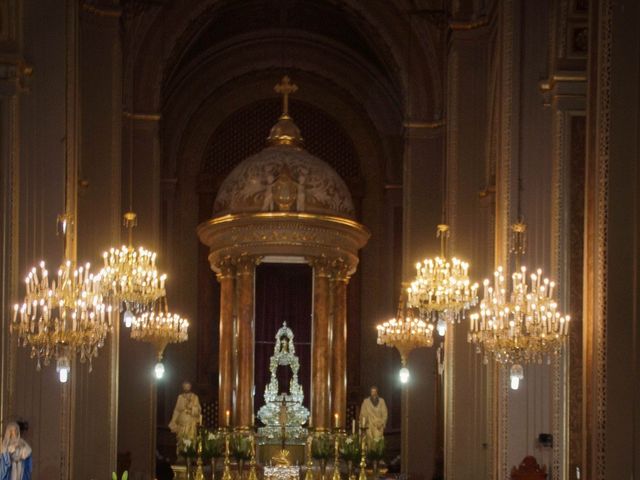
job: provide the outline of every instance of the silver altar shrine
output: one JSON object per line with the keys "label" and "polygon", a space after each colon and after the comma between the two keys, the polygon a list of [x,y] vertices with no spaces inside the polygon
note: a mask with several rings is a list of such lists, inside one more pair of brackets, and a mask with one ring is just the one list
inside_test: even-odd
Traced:
{"label": "silver altar shrine", "polygon": [[[304,395],[303,389],[298,380],[298,373],[300,366],[299,360],[295,353],[295,347],[293,342],[294,334],[285,321],[276,334],[275,339],[274,353],[270,358],[270,381],[265,389],[264,396],[265,405],[258,410],[258,418],[265,426],[258,428],[258,435],[267,441],[298,441],[306,438],[307,428],[303,426],[307,421],[310,414],[308,409],[303,405]],[[279,366],[289,367],[292,373],[287,392],[280,393],[277,371]]]}

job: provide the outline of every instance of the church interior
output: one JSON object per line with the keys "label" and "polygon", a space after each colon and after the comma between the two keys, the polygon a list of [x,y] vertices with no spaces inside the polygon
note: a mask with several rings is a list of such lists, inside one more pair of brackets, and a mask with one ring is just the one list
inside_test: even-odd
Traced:
{"label": "church interior", "polygon": [[401,480],[607,480],[640,478],[640,28],[640,3],[631,0],[0,0],[0,272],[0,480],[97,480],[127,476],[132,480],[341,480],[389,478]]}

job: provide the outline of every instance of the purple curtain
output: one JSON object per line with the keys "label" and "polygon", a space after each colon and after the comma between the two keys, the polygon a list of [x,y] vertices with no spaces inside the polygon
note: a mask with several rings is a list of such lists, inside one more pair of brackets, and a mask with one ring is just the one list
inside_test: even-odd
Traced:
{"label": "purple curtain", "polygon": [[[293,332],[296,354],[300,361],[299,380],[305,394],[304,405],[309,407],[310,395],[311,330],[312,322],[312,270],[310,266],[298,264],[262,264],[257,267],[256,275],[255,332],[255,391],[254,406],[256,413],[260,407],[264,405],[264,390],[270,379],[269,360],[273,352],[276,334],[285,320]],[[287,388],[290,377],[289,368],[279,368],[278,373],[281,385],[286,384]]]}

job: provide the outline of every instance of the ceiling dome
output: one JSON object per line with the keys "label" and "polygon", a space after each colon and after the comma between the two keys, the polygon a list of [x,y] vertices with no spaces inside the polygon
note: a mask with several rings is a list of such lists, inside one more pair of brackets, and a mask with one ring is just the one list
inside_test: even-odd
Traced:
{"label": "ceiling dome", "polygon": [[233,169],[220,188],[214,204],[214,216],[229,214],[280,211],[299,212],[331,215],[354,218],[354,209],[350,193],[344,181],[330,165],[307,152],[303,147],[303,140],[298,128],[288,114],[288,94],[292,93],[298,88],[290,83],[286,76],[281,83],[276,86],[276,91],[284,95],[284,112],[272,129],[267,140],[267,147],[260,152],[244,160]]}

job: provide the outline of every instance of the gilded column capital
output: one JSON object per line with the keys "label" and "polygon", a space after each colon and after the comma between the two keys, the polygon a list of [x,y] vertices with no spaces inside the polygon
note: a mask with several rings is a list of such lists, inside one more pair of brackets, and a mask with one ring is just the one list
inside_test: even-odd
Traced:
{"label": "gilded column capital", "polygon": [[309,264],[313,269],[314,276],[325,277],[331,277],[333,272],[332,260],[324,256],[318,257],[311,257],[307,259]]}
{"label": "gilded column capital", "polygon": [[236,271],[237,276],[252,275],[255,271],[255,267],[260,263],[262,256],[249,255],[243,254],[235,259]]}
{"label": "gilded column capital", "polygon": [[216,276],[219,281],[226,278],[233,278],[236,273],[236,267],[235,260],[230,256],[226,256],[216,265],[217,271]]}
{"label": "gilded column capital", "polygon": [[331,262],[332,276],[333,280],[337,282],[341,282],[348,283],[353,269],[352,265],[347,261],[341,257],[336,259]]}

